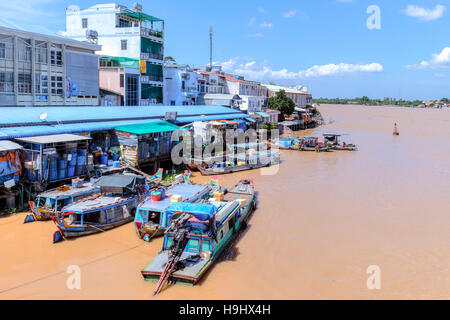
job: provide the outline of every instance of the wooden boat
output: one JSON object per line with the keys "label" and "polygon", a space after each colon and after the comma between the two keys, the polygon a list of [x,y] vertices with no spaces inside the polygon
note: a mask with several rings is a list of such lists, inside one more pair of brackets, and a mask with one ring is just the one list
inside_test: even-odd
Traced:
{"label": "wooden boat", "polygon": [[271,147],[280,149],[285,150],[299,150],[299,146],[300,140],[299,138],[288,137],[276,139],[271,143]]}
{"label": "wooden boat", "polygon": [[103,176],[95,185],[100,187],[101,193],[95,194],[72,203],[62,209],[60,217],[51,217],[58,229],[53,236],[54,243],[64,239],[88,235],[108,230],[124,224],[133,221],[138,204],[149,194],[149,189],[145,182],[145,177],[134,175],[117,174],[109,176]]}
{"label": "wooden boat", "polygon": [[333,150],[346,151],[357,151],[358,147],[354,144],[348,144],[345,142],[340,143],[339,139],[343,135],[335,134],[324,134],[324,145],[328,146],[329,148]]}
{"label": "wooden boat", "polygon": [[251,170],[266,167],[280,163],[279,153],[270,150],[266,150],[266,152],[257,152],[250,154],[235,154],[235,161],[232,163],[223,162],[215,163],[210,167],[204,165],[198,168],[203,176],[219,175],[242,171]]}
{"label": "wooden boat", "polygon": [[148,266],[144,268],[141,272],[145,280],[152,281],[158,281],[154,294],[158,294],[168,281],[176,282],[178,281],[196,284],[214,264],[224,250],[241,230],[246,227],[246,223],[255,206],[255,193],[253,183],[244,179],[231,189],[224,197],[223,201],[212,200],[207,203],[174,203],[169,209],[174,215],[174,219],[170,228],[165,234],[162,250]]}
{"label": "wooden boat", "polygon": [[133,224],[138,235],[142,239],[149,242],[151,238],[163,235],[166,229],[170,226],[172,215],[167,209],[171,206],[172,202],[171,196],[181,196],[181,202],[196,202],[201,200],[208,199],[212,196],[211,190],[217,190],[213,185],[209,183],[202,185],[187,184],[183,183],[172,186],[166,189],[161,189],[161,197],[160,199],[150,196],[138,205]]}
{"label": "wooden boat", "polygon": [[75,184],[71,186],[66,185],[41,193],[37,196],[35,202],[31,201],[29,203],[31,210],[31,214],[26,216],[24,222],[25,223],[37,221],[45,221],[50,220],[54,216],[59,216],[62,208],[72,203],[84,198],[100,192],[100,187],[96,186],[89,182],[84,182],[79,184]]}
{"label": "wooden boat", "polygon": [[305,137],[301,139],[300,138],[300,142],[298,148],[299,151],[322,152],[326,152],[330,151],[330,147],[324,144],[319,143],[318,138],[316,137]]}

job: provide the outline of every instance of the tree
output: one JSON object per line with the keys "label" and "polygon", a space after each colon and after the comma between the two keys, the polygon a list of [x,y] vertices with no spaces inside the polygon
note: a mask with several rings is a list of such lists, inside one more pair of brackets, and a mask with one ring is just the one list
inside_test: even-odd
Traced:
{"label": "tree", "polygon": [[287,115],[291,115],[295,110],[295,104],[293,100],[287,96],[285,91],[284,90],[280,90],[275,96],[269,98],[268,101],[268,108],[270,109],[277,110],[281,112],[281,119],[284,120],[284,116]]}
{"label": "tree", "polygon": [[173,57],[169,56],[165,56],[167,57],[164,57],[164,61],[167,62],[173,62],[175,63],[176,61]]}
{"label": "tree", "polygon": [[270,81],[269,84],[272,85],[276,85],[276,83],[272,81]]}

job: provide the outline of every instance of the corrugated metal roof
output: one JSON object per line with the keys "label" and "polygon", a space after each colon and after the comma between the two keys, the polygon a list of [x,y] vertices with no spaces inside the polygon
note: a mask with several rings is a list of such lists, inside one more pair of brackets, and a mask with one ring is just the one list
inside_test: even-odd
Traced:
{"label": "corrugated metal roof", "polygon": [[[26,107],[6,107],[2,108],[2,116],[0,119],[0,127],[12,126],[22,124],[29,125],[31,124],[40,125],[52,123],[80,123],[104,121],[135,120],[162,120],[167,112],[177,112],[178,118],[189,117],[193,117],[203,115],[220,115],[235,114],[240,112],[223,106],[211,105],[205,105],[201,106],[165,106],[133,107],[129,106],[125,107]],[[40,117],[45,114],[46,114],[44,122]]]}
{"label": "corrugated metal roof", "polygon": [[23,147],[18,144],[8,140],[2,140],[4,141],[0,141],[0,152],[3,151],[7,151],[12,150],[23,149],[21,148]]}
{"label": "corrugated metal roof", "polygon": [[28,143],[39,144],[55,143],[64,142],[82,141],[86,140],[90,140],[91,138],[83,136],[81,136],[70,134],[59,134],[57,135],[53,135],[39,136],[29,137],[17,138],[16,140]]}
{"label": "corrugated metal roof", "polygon": [[166,121],[156,121],[154,122],[146,123],[129,125],[119,126],[115,127],[115,130],[119,131],[126,132],[138,135],[142,135],[152,133],[171,132],[179,129],[179,127]]}
{"label": "corrugated metal roof", "polygon": [[246,114],[243,113],[239,114],[224,115],[216,116],[208,116],[208,115],[192,117],[180,118],[176,118],[178,119],[174,122],[177,123],[188,123],[197,121],[201,121],[222,120],[242,119],[246,119],[250,117]]}
{"label": "corrugated metal roof", "polygon": [[148,123],[150,120],[140,120],[136,121],[130,120],[132,121],[116,121],[102,122],[78,124],[47,125],[35,126],[16,127],[0,128],[0,139],[8,139],[24,137],[46,135],[58,134],[67,133],[76,133],[96,131],[109,130],[113,130],[116,126],[133,124],[142,123]]}

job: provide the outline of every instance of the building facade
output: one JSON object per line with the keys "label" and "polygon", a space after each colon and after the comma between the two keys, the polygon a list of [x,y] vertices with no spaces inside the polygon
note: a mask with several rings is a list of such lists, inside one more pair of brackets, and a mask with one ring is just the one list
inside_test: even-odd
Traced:
{"label": "building facade", "polygon": [[0,27],[0,106],[29,106],[62,105],[80,106],[85,105],[99,105],[99,57],[94,53],[102,47],[86,42],[82,42],[63,37],[46,35],[8,28]]}
{"label": "building facade", "polygon": [[164,105],[194,105],[198,104],[198,97],[201,84],[204,83],[204,79],[200,79],[200,75],[192,70],[188,65],[169,64],[164,67]]}
{"label": "building facade", "polygon": [[[163,103],[163,88],[164,80],[163,73],[164,51],[164,21],[143,12],[141,5],[135,5],[132,9],[116,4],[99,4],[83,10],[76,6],[71,6],[66,9],[66,28],[67,36],[79,40],[86,39],[86,37],[93,34],[102,48],[99,54],[112,57],[133,59],[139,62],[139,73],[136,78],[133,74],[126,78],[125,87],[134,87],[136,81],[138,100],[136,105],[154,105]],[[133,99],[125,99],[126,102],[133,101]]]}
{"label": "building facade", "polygon": [[267,88],[267,96],[270,97],[275,96],[280,90],[284,90],[287,96],[292,99],[298,108],[304,108],[308,105],[312,105],[312,95],[308,91],[308,87],[298,86],[294,87],[265,84],[263,86]]}

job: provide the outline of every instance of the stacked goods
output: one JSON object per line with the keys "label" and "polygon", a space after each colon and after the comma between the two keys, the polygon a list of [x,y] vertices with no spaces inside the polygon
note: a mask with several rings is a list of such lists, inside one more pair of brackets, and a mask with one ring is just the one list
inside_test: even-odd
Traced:
{"label": "stacked goods", "polygon": [[59,162],[58,175],[58,179],[65,179],[68,170],[67,169],[67,160],[63,159],[60,159]]}
{"label": "stacked goods", "polygon": [[52,181],[57,180],[58,178],[58,157],[56,153],[49,155],[49,164],[50,162],[49,169],[49,180]]}
{"label": "stacked goods", "polygon": [[68,156],[67,177],[73,177],[75,174],[75,168],[77,164],[77,151],[75,150],[71,150],[73,151],[70,151]]}
{"label": "stacked goods", "polygon": [[171,202],[182,202],[182,196],[180,195],[172,195],[170,199],[171,199]]}
{"label": "stacked goods", "polygon": [[77,159],[77,163],[75,171],[75,175],[78,176],[80,176],[84,174],[84,170],[86,165],[86,150],[82,149],[80,149],[79,151],[78,149]]}
{"label": "stacked goods", "polygon": [[223,201],[224,199],[224,192],[215,192],[214,195],[213,194],[215,200],[218,201]]}

